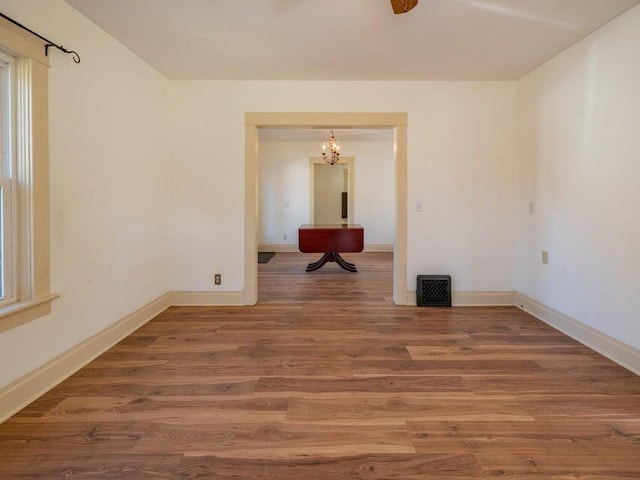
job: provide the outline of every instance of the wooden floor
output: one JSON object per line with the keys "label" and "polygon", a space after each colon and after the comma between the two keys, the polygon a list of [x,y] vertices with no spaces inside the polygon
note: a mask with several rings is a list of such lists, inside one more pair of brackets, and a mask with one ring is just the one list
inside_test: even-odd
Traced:
{"label": "wooden floor", "polygon": [[0,479],[129,479],[340,480],[467,479],[504,477],[512,479],[640,479],[640,378],[515,308],[464,308],[442,309],[394,306],[391,302],[391,254],[358,254],[345,256],[359,267],[359,273],[344,272],[332,263],[311,274],[303,270],[316,256],[278,253],[269,263],[259,265],[259,304],[254,307],[220,308],[171,308],[11,419],[0,426]]}

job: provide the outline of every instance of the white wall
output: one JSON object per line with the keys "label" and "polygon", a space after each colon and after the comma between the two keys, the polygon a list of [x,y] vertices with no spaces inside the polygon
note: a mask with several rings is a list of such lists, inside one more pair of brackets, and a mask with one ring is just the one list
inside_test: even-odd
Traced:
{"label": "white wall", "polygon": [[[517,94],[515,82],[301,82],[179,81],[172,84],[172,143],[171,187],[172,249],[174,253],[173,290],[212,290],[212,273],[221,271],[226,279],[221,290],[243,291],[244,239],[244,112],[347,111],[408,112],[408,132],[408,287],[415,288],[416,275],[420,273],[452,273],[456,290],[509,290],[513,288],[514,241],[513,206],[516,146]],[[413,205],[416,200],[424,201],[425,212],[414,212]]]}
{"label": "white wall", "polygon": [[312,149],[310,142],[284,142],[259,142],[258,173],[258,245],[297,245],[297,234],[299,225],[309,223],[310,201],[309,187],[310,183],[309,172],[309,157],[318,151]]}
{"label": "white wall", "polygon": [[[319,136],[319,142],[300,142],[262,141],[259,145],[258,171],[259,193],[258,207],[259,229],[258,244],[263,244],[297,245],[297,230],[300,224],[309,223],[310,200],[309,157],[318,156],[323,137]],[[354,189],[355,193],[354,220],[350,222],[365,225],[365,244],[370,245],[393,245],[395,222],[394,218],[393,167],[393,144],[389,141],[352,141],[340,141],[343,156],[354,157]],[[283,240],[285,233],[288,238]]]}
{"label": "white wall", "polygon": [[351,223],[361,224],[365,227],[364,240],[366,245],[378,246],[393,245],[395,236],[395,211],[393,145],[393,141],[341,141],[341,155],[354,157],[354,218]]}
{"label": "white wall", "polygon": [[[640,7],[635,7],[519,81],[519,127],[518,222],[517,289],[536,300],[636,348],[640,348],[640,294],[640,189]],[[541,265],[541,250],[549,251],[549,265]],[[535,214],[528,215],[529,201],[535,201]]]}
{"label": "white wall", "polygon": [[0,334],[0,387],[9,383],[160,296],[169,290],[168,207],[168,81],[149,66],[61,0],[0,0],[0,10],[43,35],[79,52],[83,61],[75,65],[70,57],[50,49],[50,197],[52,290],[62,296],[53,303],[52,314]]}

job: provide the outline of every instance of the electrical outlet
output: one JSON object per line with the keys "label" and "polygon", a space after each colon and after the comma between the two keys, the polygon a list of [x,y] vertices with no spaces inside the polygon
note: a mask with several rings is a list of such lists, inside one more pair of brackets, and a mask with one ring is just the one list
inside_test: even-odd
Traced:
{"label": "electrical outlet", "polygon": [[547,251],[542,251],[542,256],[541,260],[543,264],[548,264],[549,262],[549,260],[548,255],[549,255]]}
{"label": "electrical outlet", "polygon": [[415,211],[418,212],[423,212],[424,210],[423,203],[421,200],[417,200],[415,204]]}
{"label": "electrical outlet", "polygon": [[287,234],[283,234],[283,240],[287,240],[288,239],[288,235]]}
{"label": "electrical outlet", "polygon": [[217,285],[221,285],[221,274],[218,274],[218,273],[214,275],[214,284]]}

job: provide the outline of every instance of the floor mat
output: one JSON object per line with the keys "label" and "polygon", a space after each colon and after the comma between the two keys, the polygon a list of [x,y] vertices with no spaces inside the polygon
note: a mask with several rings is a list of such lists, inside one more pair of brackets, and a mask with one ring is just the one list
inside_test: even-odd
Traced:
{"label": "floor mat", "polygon": [[275,252],[258,252],[258,263],[261,264],[268,263],[275,254]]}

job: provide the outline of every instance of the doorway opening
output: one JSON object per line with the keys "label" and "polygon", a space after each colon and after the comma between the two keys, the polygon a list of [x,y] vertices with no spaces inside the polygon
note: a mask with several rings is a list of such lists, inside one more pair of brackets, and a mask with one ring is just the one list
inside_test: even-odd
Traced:
{"label": "doorway opening", "polygon": [[256,262],[258,242],[257,231],[258,193],[257,195],[258,129],[263,128],[374,128],[383,128],[394,129],[394,190],[395,226],[393,250],[393,303],[407,305],[407,143],[407,113],[288,113],[254,112],[245,114],[245,266],[244,303],[249,306],[257,302],[258,295],[257,262]]}
{"label": "doorway opening", "polygon": [[309,194],[309,223],[330,224],[345,224],[354,223],[355,216],[354,209],[355,202],[354,157],[342,157],[339,163],[332,165],[327,164],[321,157],[311,157],[309,161],[310,183]]}

